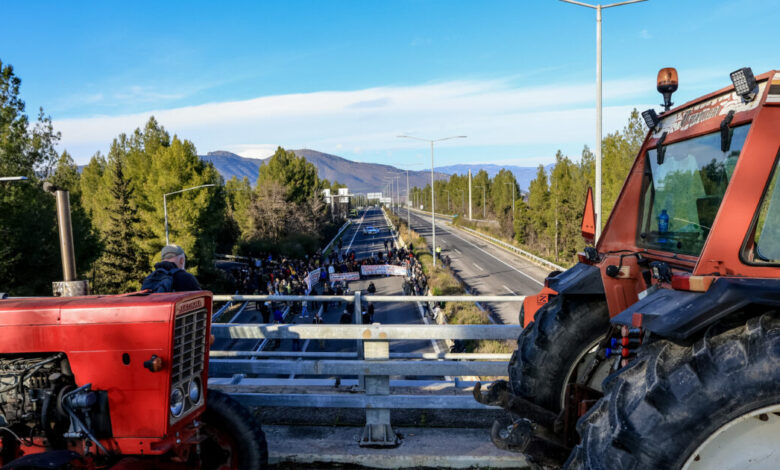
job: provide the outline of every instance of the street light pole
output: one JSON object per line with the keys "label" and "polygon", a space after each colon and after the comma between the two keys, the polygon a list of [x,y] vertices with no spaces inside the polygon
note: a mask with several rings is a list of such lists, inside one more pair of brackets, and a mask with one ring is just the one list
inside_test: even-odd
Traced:
{"label": "street light pole", "polygon": [[410,198],[409,187],[409,183],[408,168],[406,171],[407,193],[407,199],[406,203],[407,209],[407,219],[408,227],[411,228],[410,211]]}
{"label": "street light pole", "polygon": [[596,135],[595,158],[595,169],[596,173],[595,178],[595,208],[596,222],[594,243],[597,243],[600,237],[601,228],[602,212],[601,198],[602,194],[602,85],[602,9],[610,8],[620,6],[647,1],[648,0],[631,0],[605,5],[593,5],[573,0],[559,0],[564,2],[593,9],[595,9],[597,14],[597,32],[596,36],[597,46],[596,71],[596,109]]}
{"label": "street light pole", "polygon": [[168,193],[164,193],[164,207],[165,229],[165,235],[166,245],[169,245],[168,214],[167,211],[167,196],[181,193],[201,188],[208,187],[212,187],[216,184],[206,184],[198,186],[187,188],[181,190]]}
{"label": "street light pole", "polygon": [[466,136],[454,136],[437,139],[426,139],[405,135],[400,135],[399,138],[406,138],[430,143],[431,151],[431,213],[432,235],[432,249],[433,267],[436,268],[436,242],[435,219],[435,208],[434,201],[435,203],[434,190],[434,143],[447,140],[462,138],[466,138]]}

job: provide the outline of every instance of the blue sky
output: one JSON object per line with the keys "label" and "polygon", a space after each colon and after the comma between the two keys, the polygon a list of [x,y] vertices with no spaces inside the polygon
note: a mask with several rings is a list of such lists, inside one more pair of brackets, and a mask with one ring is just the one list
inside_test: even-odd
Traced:
{"label": "blue sky", "polygon": [[[22,82],[22,94],[31,115],[42,105],[62,134],[62,145],[82,164],[98,150],[105,152],[118,132],[130,132],[154,114],[168,130],[194,142],[200,154],[223,149],[252,157],[266,157],[278,144],[288,148],[311,148],[353,159],[421,169],[430,163],[426,145],[395,138],[400,133],[432,138],[467,134],[467,139],[444,143],[437,149],[437,165],[485,162],[528,166],[551,162],[557,148],[574,157],[595,141],[595,11],[551,0],[473,1],[287,1],[247,2],[6,2],[3,6],[3,32],[0,36],[0,60],[13,65]],[[778,67],[774,20],[780,16],[780,3],[775,0],[653,0],[604,11],[604,133],[622,128],[633,106],[641,110],[662,102],[654,87],[657,69],[671,65],[679,70],[681,85],[673,100],[678,104],[728,84],[728,72],[750,65],[757,74]]]}

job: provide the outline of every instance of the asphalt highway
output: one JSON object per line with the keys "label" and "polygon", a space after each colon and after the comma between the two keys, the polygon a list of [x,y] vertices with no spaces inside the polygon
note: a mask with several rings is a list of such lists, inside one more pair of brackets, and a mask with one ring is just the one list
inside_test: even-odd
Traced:
{"label": "asphalt highway", "polygon": [[[475,236],[454,228],[441,219],[436,218],[436,244],[441,247],[442,256],[446,255],[450,257],[453,270],[460,276],[467,285],[482,295],[534,295],[538,293],[549,270],[538,266],[523,258],[503,250]],[[519,324],[520,303],[494,303],[489,305],[494,314],[494,318],[497,323],[510,324]],[[431,244],[432,227],[430,217],[411,212],[411,227]],[[402,208],[396,211],[403,219],[407,219],[407,210]]]}
{"label": "asphalt highway", "polygon": [[[384,240],[393,241],[393,236],[380,209],[368,208],[342,235],[343,246],[342,252],[354,251],[357,260],[369,257],[373,253],[384,250]],[[423,324],[424,322],[416,303],[376,303],[373,321],[384,324]],[[377,295],[402,295],[403,278],[395,275],[390,277],[376,277],[350,282],[348,286],[350,293],[359,290],[366,296],[369,282],[374,282]],[[333,340],[321,341],[316,340],[302,340],[297,345],[301,351],[312,352],[355,352],[357,342],[349,340]],[[390,345],[390,352],[433,352],[443,350],[446,346],[441,342],[417,341],[393,341]],[[262,317],[255,307],[255,302],[250,302],[240,314],[232,313],[224,318],[231,318],[233,323],[263,323]],[[328,305],[322,305],[323,324],[338,324],[345,309],[345,303],[333,302]],[[254,349],[259,343],[255,340],[219,340],[215,345],[214,350],[230,349],[235,350]],[[313,323],[314,313],[319,310],[320,305],[310,305],[305,315],[288,316],[288,323],[307,324]],[[291,351],[296,347],[291,340],[282,340],[278,346],[269,343],[263,350]],[[377,234],[367,234],[364,229],[370,226],[379,230]]]}

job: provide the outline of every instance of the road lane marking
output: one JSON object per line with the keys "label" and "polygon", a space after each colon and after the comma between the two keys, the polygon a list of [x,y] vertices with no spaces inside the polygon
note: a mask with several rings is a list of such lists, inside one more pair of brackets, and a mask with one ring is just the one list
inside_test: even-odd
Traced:
{"label": "road lane marking", "polygon": [[462,255],[462,252],[456,248],[454,248],[454,251],[460,255]]}
{"label": "road lane marking", "polygon": [[482,271],[484,271],[484,268],[483,268],[475,263],[472,263],[475,267]]}
{"label": "road lane marking", "polygon": [[347,248],[346,252],[350,252],[349,251],[353,243],[355,238],[359,231],[359,229],[362,224],[365,217],[365,212],[364,212],[361,218],[357,227],[356,228],[352,238]]}
{"label": "road lane marking", "polygon": [[[477,249],[488,255],[510,268],[541,286],[545,284],[540,281],[525,273],[516,267],[509,264],[503,260],[490,253],[471,242],[472,241],[467,240],[453,232],[444,229],[440,227],[438,229],[453,236],[471,245]],[[420,216],[414,214],[418,217]]]}
{"label": "road lane marking", "polygon": [[508,291],[513,295],[517,295],[514,291],[505,285],[502,285],[502,287]]}

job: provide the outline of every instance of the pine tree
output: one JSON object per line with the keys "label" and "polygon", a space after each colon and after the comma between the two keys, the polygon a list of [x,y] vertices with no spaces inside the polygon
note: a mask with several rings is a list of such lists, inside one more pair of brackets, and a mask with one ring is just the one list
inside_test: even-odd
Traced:
{"label": "pine tree", "polygon": [[125,177],[122,160],[116,160],[112,166],[112,185],[110,189],[112,200],[108,211],[110,226],[105,235],[105,247],[102,255],[98,262],[97,277],[95,281],[95,290],[100,293],[107,294],[123,293],[137,289],[143,276],[144,262],[139,256],[139,251],[135,242],[140,221],[136,207],[131,203],[133,190],[129,179]]}

